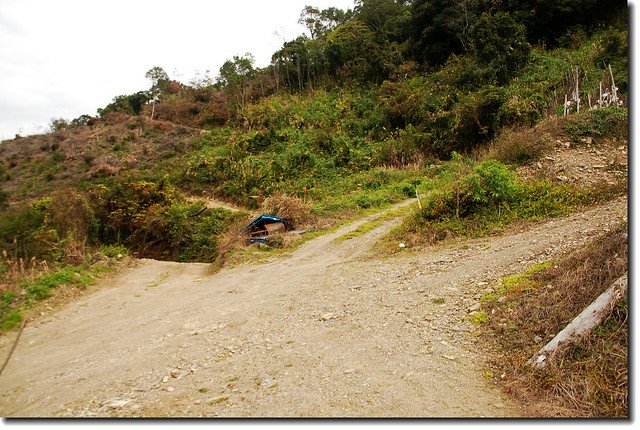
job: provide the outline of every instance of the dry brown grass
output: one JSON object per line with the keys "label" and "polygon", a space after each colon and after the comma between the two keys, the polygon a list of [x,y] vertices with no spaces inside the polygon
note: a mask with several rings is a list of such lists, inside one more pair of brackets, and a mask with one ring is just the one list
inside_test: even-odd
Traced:
{"label": "dry brown grass", "polygon": [[555,417],[628,417],[628,343],[627,302],[619,303],[608,318],[587,336],[557,352],[547,369],[534,370],[524,363],[627,270],[628,252],[627,225],[625,224],[595,240],[587,246],[559,260],[550,268],[531,276],[525,287],[506,294],[507,300],[500,304],[497,300],[486,301],[483,308],[490,316],[483,337],[492,339],[493,372],[504,389],[531,406],[529,412],[532,416]]}
{"label": "dry brown grass", "polygon": [[553,144],[552,136],[551,132],[556,132],[555,127],[547,123],[545,127],[538,126],[534,128],[512,129],[501,132],[491,143],[488,147],[483,147],[475,153],[475,158],[483,160],[495,159],[505,164],[518,165],[526,164],[540,159],[551,148]]}
{"label": "dry brown grass", "polygon": [[313,217],[312,212],[311,205],[304,201],[300,197],[283,194],[275,194],[266,198],[261,205],[261,211],[266,214],[278,216],[289,221],[295,228],[299,228],[311,222]]}

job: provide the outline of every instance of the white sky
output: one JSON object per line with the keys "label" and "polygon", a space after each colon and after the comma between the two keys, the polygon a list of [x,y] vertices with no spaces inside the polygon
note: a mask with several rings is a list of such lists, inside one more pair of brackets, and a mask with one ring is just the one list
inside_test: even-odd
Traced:
{"label": "white sky", "polygon": [[174,79],[187,83],[194,77],[196,71],[203,73],[207,70],[215,78],[221,65],[229,58],[249,52],[254,55],[258,68],[269,64],[271,55],[286,40],[291,40],[306,30],[296,23],[304,6],[353,8],[354,0],[236,0],[232,1],[196,0],[101,0],[0,0],[0,140],[12,138],[17,134],[25,135],[46,132],[51,118],[73,119],[83,114],[96,115],[97,108],[106,106],[115,96],[148,89],[149,81],[143,76],[151,67],[160,66]]}

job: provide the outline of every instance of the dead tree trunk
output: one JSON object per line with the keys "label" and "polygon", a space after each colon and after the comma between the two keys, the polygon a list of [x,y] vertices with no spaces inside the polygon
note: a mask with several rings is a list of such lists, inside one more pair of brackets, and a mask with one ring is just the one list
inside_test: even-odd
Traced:
{"label": "dead tree trunk", "polygon": [[603,293],[597,298],[586,308],[569,324],[561,331],[546,345],[527,361],[527,364],[540,368],[545,367],[547,363],[551,360],[560,347],[574,342],[582,335],[590,331],[595,327],[602,322],[605,317],[610,313],[613,307],[626,293],[628,282],[628,275],[626,274],[619,278]]}

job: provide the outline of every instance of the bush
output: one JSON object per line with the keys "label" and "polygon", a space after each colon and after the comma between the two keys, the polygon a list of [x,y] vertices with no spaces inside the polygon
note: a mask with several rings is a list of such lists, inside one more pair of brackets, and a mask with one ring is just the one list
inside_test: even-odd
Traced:
{"label": "bush", "polygon": [[119,256],[124,256],[128,255],[128,250],[126,247],[119,245],[114,245],[110,246],[103,246],[100,248],[100,252],[109,258],[115,258]]}
{"label": "bush", "polygon": [[600,137],[610,135],[618,136],[622,138],[626,138],[628,133],[628,114],[626,109],[615,107],[606,108],[584,111],[576,115],[570,116],[567,120],[565,128],[568,133],[576,139],[589,136],[596,137]]}
{"label": "bush", "polygon": [[493,140],[490,146],[482,151],[482,159],[495,159],[503,163],[513,165],[521,165],[529,163],[538,159],[543,155],[550,144],[548,135],[539,135],[536,130],[527,128],[519,130],[508,130],[500,134],[497,138]]}
{"label": "bush", "polygon": [[47,256],[47,247],[36,239],[36,234],[44,224],[45,216],[45,212],[42,208],[35,205],[27,205],[15,208],[11,208],[0,212],[0,251],[5,250],[16,258],[23,257],[26,261],[33,256],[40,257]]}
{"label": "bush", "polygon": [[472,214],[487,207],[493,207],[498,208],[503,205],[508,205],[517,199],[518,187],[515,181],[515,174],[506,166],[495,160],[488,160],[475,167],[472,173],[452,182],[448,186],[432,192],[421,212],[422,217],[426,220],[431,221],[464,217]]}
{"label": "bush", "polygon": [[175,203],[166,211],[165,217],[168,233],[166,244],[170,257],[179,261],[213,262],[218,254],[218,237],[233,218],[233,213],[223,209],[207,209],[200,203],[187,204]]}

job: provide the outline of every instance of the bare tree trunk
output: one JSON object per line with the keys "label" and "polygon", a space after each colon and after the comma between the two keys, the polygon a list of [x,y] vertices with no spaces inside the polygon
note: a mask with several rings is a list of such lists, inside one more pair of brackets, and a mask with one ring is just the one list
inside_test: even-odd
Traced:
{"label": "bare tree trunk", "polygon": [[299,90],[302,91],[302,81],[303,79],[299,55],[296,55],[296,67],[297,71],[298,79]]}

